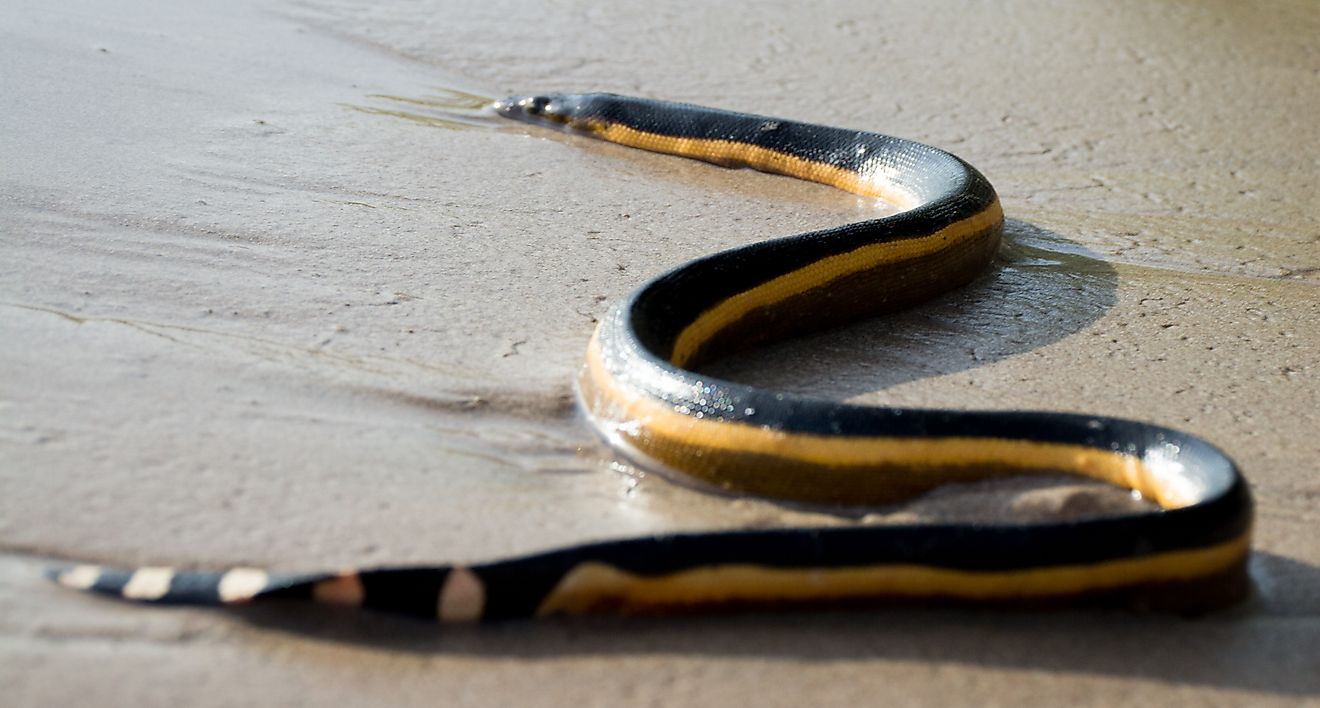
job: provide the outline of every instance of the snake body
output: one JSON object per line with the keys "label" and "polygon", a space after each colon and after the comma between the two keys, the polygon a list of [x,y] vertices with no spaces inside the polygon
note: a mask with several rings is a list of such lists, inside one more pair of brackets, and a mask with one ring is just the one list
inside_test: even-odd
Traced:
{"label": "snake body", "polygon": [[1048,523],[953,523],[730,531],[653,536],[588,544],[467,566],[379,569],[294,576],[244,568],[215,573],[74,566],[51,572],[61,584],[141,601],[193,604],[237,604],[268,598],[301,598],[450,621],[465,621],[593,612],[654,612],[736,605],[901,601],[1033,603],[1102,599],[1198,610],[1234,602],[1245,593],[1252,513],[1249,489],[1233,462],[1214,446],[1188,433],[1129,420],[1046,412],[973,412],[860,406],[754,388],[700,374],[700,364],[748,347],[902,308],[966,283],[987,266],[1000,241],[1004,215],[989,181],[960,159],[930,146],[887,136],[668,102],[601,94],[512,97],[495,105],[500,115],[642,149],[791,176],[886,200],[901,210],[893,215],[736,248],[690,262],[661,275],[609,310],[592,338],[579,382],[581,401],[595,427],[622,453],[648,466],[685,474],[728,492],[825,505],[880,504],[906,499],[944,483],[1018,474],[1067,472],[1129,488],[1160,504],[1160,510]]}

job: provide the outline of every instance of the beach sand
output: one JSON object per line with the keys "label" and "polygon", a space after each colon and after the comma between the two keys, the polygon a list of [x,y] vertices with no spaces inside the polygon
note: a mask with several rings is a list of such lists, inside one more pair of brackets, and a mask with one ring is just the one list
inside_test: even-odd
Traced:
{"label": "beach sand", "polygon": [[[422,704],[461,705],[1271,704],[1320,700],[1320,309],[1320,6],[1305,2],[1011,5],[844,2],[731,5],[327,0],[71,3],[0,6],[0,643],[4,705]],[[292,570],[476,560],[592,540],[667,531],[848,521],[702,493],[618,462],[576,418],[571,385],[596,317],[652,274],[720,248],[866,217],[876,205],[792,180],[726,170],[501,123],[477,108],[481,100],[516,92],[583,90],[660,97],[902,135],[953,150],[997,185],[1010,223],[997,267],[970,287],[916,310],[721,362],[714,373],[789,390],[895,405],[1066,410],[1139,418],[1204,435],[1240,462],[1258,500],[1252,600],[1198,620],[1127,612],[899,609],[638,620],[561,620],[451,629],[369,615],[148,609],[81,595],[51,586],[40,573],[52,559],[212,568],[247,564]],[[890,518],[1055,514],[1092,490],[1064,487],[954,490],[894,511]]]}

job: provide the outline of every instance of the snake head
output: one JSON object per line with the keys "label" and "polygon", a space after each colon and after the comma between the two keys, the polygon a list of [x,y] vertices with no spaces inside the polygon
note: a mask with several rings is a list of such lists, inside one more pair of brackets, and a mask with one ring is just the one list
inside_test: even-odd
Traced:
{"label": "snake head", "polygon": [[557,94],[530,96],[513,96],[496,101],[493,106],[496,112],[505,117],[539,125],[567,130],[589,132],[590,128],[586,120],[582,118],[584,102],[584,96]]}

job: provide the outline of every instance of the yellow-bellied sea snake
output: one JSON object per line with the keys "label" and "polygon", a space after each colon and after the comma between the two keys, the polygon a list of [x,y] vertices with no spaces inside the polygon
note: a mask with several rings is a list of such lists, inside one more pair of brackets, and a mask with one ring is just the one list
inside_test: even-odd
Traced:
{"label": "yellow-bellied sea snake", "polygon": [[607,312],[590,343],[578,390],[590,419],[613,445],[634,459],[696,477],[732,492],[823,504],[876,504],[905,499],[947,482],[1025,473],[1068,472],[1136,490],[1162,507],[1148,512],[1043,523],[946,523],[685,533],[592,543],[487,563],[285,576],[247,567],[214,573],[74,566],[52,570],[52,577],[69,586],[151,603],[232,604],[271,598],[304,598],[449,621],[471,621],[565,613],[688,610],[716,606],[913,600],[1036,603],[1100,598],[1196,609],[1231,603],[1245,592],[1252,510],[1248,488],[1232,461],[1206,441],[1179,431],[1128,420],[1046,412],[972,412],[865,407],[754,388],[698,374],[700,364],[742,348],[908,306],[968,282],[990,262],[1000,241],[1004,216],[994,189],[979,172],[958,158],[929,146],[888,136],[645,99],[588,94],[510,98],[495,105],[501,115],[642,149],[795,177],[885,199],[902,210],[894,215],[736,248],[690,262],[657,277]]}

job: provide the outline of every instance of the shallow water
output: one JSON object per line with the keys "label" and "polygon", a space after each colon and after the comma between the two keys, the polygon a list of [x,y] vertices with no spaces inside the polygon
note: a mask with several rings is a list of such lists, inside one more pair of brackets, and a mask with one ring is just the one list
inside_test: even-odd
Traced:
{"label": "shallow water", "polygon": [[[172,50],[186,35],[168,27],[188,14],[121,20],[162,27],[162,44],[145,50],[102,26],[70,24],[85,52],[88,92],[138,71],[148,86],[186,85],[201,97],[147,108],[130,97],[99,96],[100,131],[153,125],[136,143],[107,142],[88,129],[64,138],[64,152],[47,152],[48,139],[10,140],[9,249],[28,281],[70,285],[33,298],[13,295],[27,322],[59,317],[79,330],[47,336],[117,352],[112,369],[88,364],[85,385],[110,393],[117,379],[140,371],[179,422],[163,426],[166,439],[189,439],[199,402],[222,432],[211,449],[223,456],[236,431],[275,452],[290,420],[308,426],[310,437],[380,436],[379,419],[361,420],[354,411],[388,407],[427,460],[390,456],[422,476],[404,487],[434,488],[429,504],[439,516],[468,519],[467,505],[510,516],[505,528],[559,528],[558,534],[504,532],[477,542],[460,535],[468,557],[590,536],[676,528],[830,520],[751,501],[708,500],[630,470],[610,471],[611,455],[571,417],[570,384],[596,315],[659,270],[730,245],[877,215],[877,204],[814,185],[657,156],[497,120],[484,106],[503,91],[482,71],[466,77],[429,67],[453,61],[447,26],[426,23],[424,8],[302,2],[273,14],[249,8],[251,42],[279,44],[274,54],[213,49],[238,63],[228,77],[198,85],[191,77],[213,56]],[[1036,371],[1041,360],[1083,370],[1127,340],[1088,340],[1133,316],[1121,290],[1148,277],[1176,285],[1186,273],[1218,269],[1226,274],[1211,289],[1250,288],[1254,278],[1286,270],[1305,301],[1305,262],[1278,250],[1263,262],[1215,265],[1228,235],[1208,213],[1195,217],[1214,227],[1184,249],[1157,253],[1129,238],[1121,250],[1090,218],[1049,229],[1060,217],[1041,188],[1024,200],[1017,163],[1034,157],[963,136],[940,140],[947,116],[905,133],[959,150],[996,179],[1010,215],[1006,246],[995,268],[971,287],[905,314],[786,344],[714,365],[717,375],[788,390],[867,401],[977,408],[1057,407],[1124,414],[1128,406],[1090,395],[1052,395],[1049,379],[991,392],[1005,371]],[[835,108],[821,86],[801,90],[820,99],[810,107],[772,98],[723,105],[844,123],[863,122],[849,103]],[[65,100],[61,94],[10,74],[10,93],[27,96],[13,126],[36,124]],[[562,523],[557,509],[504,502],[524,497],[565,499],[565,509],[607,501],[611,512],[584,525]],[[135,469],[176,444],[149,437],[103,465]],[[355,478],[374,465],[350,456],[317,464],[323,481]],[[898,133],[919,105],[916,96],[863,121]],[[99,403],[105,420],[140,417],[132,387]],[[288,510],[381,493],[369,476],[358,491],[297,499]],[[275,460],[259,455],[218,466],[255,479]],[[66,439],[55,402],[48,418],[29,439]],[[508,19],[513,37],[530,21],[560,22],[527,8]],[[1001,138],[1021,139],[1012,115],[987,129]],[[1031,179],[1050,185],[1071,179],[1067,163]],[[1183,211],[1127,213],[1133,223],[1176,218]],[[180,463],[169,463],[152,480],[163,493]],[[452,10],[478,28],[486,16],[460,6]],[[702,101],[700,90],[669,94],[659,85],[648,92]],[[391,504],[398,529],[420,523]],[[18,537],[43,538],[43,526],[24,523]],[[170,376],[163,373],[183,357],[202,359]],[[272,405],[291,412],[253,418],[252,410]],[[56,42],[27,56],[67,54]],[[270,61],[307,69],[270,73]],[[34,519],[50,507],[38,504],[20,515]],[[179,549],[197,542],[197,533],[181,533]],[[1121,193],[1097,213],[1123,208]],[[1138,158],[1164,164],[1160,149]],[[552,88],[573,88],[572,71]],[[544,68],[519,80],[536,85]],[[52,258],[51,247],[78,249]],[[964,114],[959,125],[986,122]]]}
{"label": "shallow water", "polygon": [[[276,4],[69,4],[1,7],[0,117],[0,490],[0,605],[17,608],[0,623],[0,681],[47,705],[95,694],[115,703],[164,694],[191,703],[247,694],[288,701],[409,691],[476,702],[492,694],[580,704],[636,702],[637,697],[779,701],[866,702],[884,694],[936,705],[970,691],[1006,702],[1119,702],[1139,691],[1157,702],[1285,700],[1316,695],[1316,499],[1320,251],[1315,203],[1317,14],[1311,4],[964,6],[956,12],[858,2],[763,7],[494,2],[380,3],[307,0]],[[478,558],[597,538],[680,529],[848,521],[696,493],[618,464],[573,417],[570,385],[596,317],[652,274],[720,248],[859,218],[875,205],[781,178],[710,167],[488,121],[472,99],[531,90],[614,90],[888,132],[953,149],[993,179],[1012,223],[1000,266],[970,288],[917,310],[721,363],[725,375],[793,390],[896,405],[1079,410],[1173,424],[1216,441],[1244,466],[1258,500],[1257,600],[1238,614],[1199,622],[1084,614],[876,613],[638,625],[499,629],[438,644],[390,625],[365,647],[285,635],[210,614],[142,612],[51,592],[23,553],[125,563],[258,564],[295,569]],[[1077,495],[1016,490],[998,507],[1011,513],[1062,512]],[[942,512],[920,502],[912,513],[962,513],[955,489]]]}

